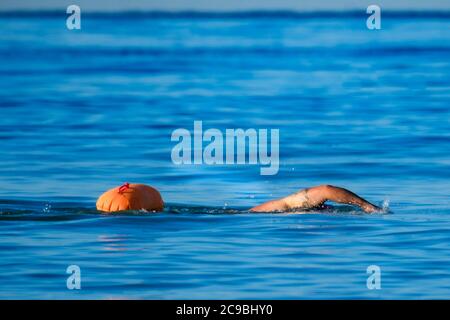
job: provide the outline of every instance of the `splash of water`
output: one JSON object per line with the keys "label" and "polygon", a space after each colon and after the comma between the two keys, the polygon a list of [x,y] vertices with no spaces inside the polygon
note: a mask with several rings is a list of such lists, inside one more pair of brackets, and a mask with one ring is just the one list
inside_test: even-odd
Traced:
{"label": "splash of water", "polygon": [[388,213],[389,211],[390,200],[388,199],[384,199],[381,206],[383,214],[384,213]]}

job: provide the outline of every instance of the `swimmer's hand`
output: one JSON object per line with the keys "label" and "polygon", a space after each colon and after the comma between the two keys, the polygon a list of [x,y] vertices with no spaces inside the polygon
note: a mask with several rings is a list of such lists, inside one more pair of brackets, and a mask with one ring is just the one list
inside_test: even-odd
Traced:
{"label": "swimmer's hand", "polygon": [[382,212],[382,208],[379,207],[372,204],[367,204],[369,205],[365,205],[361,206],[362,210],[367,213],[377,213]]}

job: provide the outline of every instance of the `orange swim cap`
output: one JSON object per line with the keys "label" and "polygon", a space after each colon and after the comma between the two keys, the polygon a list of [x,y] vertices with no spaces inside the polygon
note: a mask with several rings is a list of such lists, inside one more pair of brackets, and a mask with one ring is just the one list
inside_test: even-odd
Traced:
{"label": "orange swim cap", "polygon": [[138,210],[142,209],[156,211],[160,211],[164,208],[164,203],[160,194],[155,188],[142,184],[131,184],[127,183],[121,186],[111,189],[102,194],[97,200],[96,205],[97,210],[108,212],[112,212],[126,210]]}

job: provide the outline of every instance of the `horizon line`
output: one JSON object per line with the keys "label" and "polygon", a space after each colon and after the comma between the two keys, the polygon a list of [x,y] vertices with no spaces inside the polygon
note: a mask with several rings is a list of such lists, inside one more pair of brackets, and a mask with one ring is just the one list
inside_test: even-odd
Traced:
{"label": "horizon line", "polygon": [[[82,14],[94,17],[123,16],[160,17],[191,17],[195,18],[210,17],[224,18],[231,17],[241,18],[274,17],[298,18],[313,17],[348,17],[359,16],[362,14],[367,14],[365,10],[352,9],[334,10],[304,10],[306,11],[294,10],[261,9],[253,10],[235,10],[231,11],[223,10],[148,10],[138,10],[132,9],[130,10],[112,10],[102,11],[96,10],[82,11]],[[430,18],[450,18],[450,10],[424,9],[382,9],[382,15],[391,17]],[[13,17],[34,17],[38,16],[43,17],[51,17],[63,15],[67,15],[66,10],[50,9],[37,10],[29,9],[0,10],[0,17],[10,16]]]}

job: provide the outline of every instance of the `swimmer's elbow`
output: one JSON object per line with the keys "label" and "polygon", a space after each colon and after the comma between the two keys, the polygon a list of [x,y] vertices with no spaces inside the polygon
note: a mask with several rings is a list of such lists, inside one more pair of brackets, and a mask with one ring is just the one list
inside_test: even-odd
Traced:
{"label": "swimmer's elbow", "polygon": [[323,184],[325,185],[320,185],[314,188],[316,188],[320,190],[320,191],[324,193],[328,193],[334,191],[337,187],[334,186],[329,184]]}

